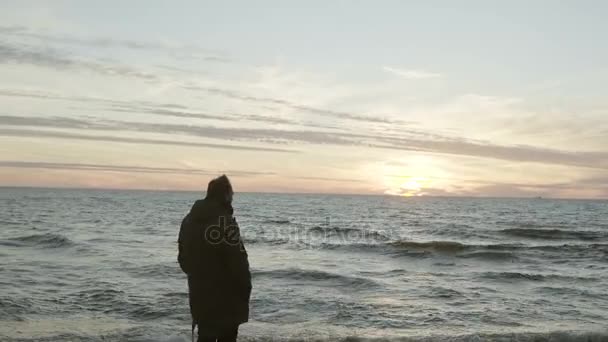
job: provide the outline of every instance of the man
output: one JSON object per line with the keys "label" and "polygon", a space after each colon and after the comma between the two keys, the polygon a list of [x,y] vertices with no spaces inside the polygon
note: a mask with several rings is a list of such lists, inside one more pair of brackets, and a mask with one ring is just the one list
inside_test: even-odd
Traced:
{"label": "man", "polygon": [[252,286],[247,253],[240,237],[239,228],[233,214],[232,202],[233,192],[229,179],[223,174],[209,183],[205,199],[196,201],[182,222],[178,240],[178,261],[181,268],[188,276],[189,297],[190,309],[193,321],[192,329],[198,325],[198,342],[229,342],[236,341],[239,325],[248,321],[250,295]]}

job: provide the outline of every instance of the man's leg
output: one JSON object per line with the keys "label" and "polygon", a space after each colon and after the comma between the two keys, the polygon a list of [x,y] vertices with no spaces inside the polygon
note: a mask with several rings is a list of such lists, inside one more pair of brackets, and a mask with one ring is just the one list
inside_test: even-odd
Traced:
{"label": "man's leg", "polygon": [[232,329],[228,330],[222,334],[223,335],[218,338],[218,342],[236,342],[237,340],[238,330],[238,326],[237,326]]}

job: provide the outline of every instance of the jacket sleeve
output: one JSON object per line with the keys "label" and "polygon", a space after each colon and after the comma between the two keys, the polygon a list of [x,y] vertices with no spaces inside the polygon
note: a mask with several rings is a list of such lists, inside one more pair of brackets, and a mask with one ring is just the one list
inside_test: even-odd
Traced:
{"label": "jacket sleeve", "polygon": [[190,255],[189,257],[190,252],[188,244],[188,240],[186,236],[187,231],[188,219],[187,215],[182,221],[180,228],[178,239],[178,254],[177,259],[181,269],[184,273],[188,274],[190,269],[189,265]]}
{"label": "jacket sleeve", "polygon": [[226,262],[228,270],[236,283],[240,294],[249,301],[252,287],[250,270],[249,268],[248,255],[240,235],[240,230],[236,221],[233,217],[231,217],[225,230],[226,232],[226,243],[223,244],[223,258]]}

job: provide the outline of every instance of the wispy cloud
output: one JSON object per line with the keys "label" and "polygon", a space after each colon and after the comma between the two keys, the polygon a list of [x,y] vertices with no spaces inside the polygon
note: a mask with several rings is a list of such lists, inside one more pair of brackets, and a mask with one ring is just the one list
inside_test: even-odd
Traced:
{"label": "wispy cloud", "polygon": [[[235,121],[244,120],[278,124],[322,128],[330,128],[335,129],[340,127],[325,124],[319,124],[309,121],[305,121],[266,115],[233,113],[229,114],[216,114],[204,113],[180,104],[165,103],[163,104],[139,101],[122,101],[109,99],[89,97],[60,95],[46,92],[35,92],[18,89],[0,89],[0,96],[27,97],[41,99],[94,103],[108,106],[108,110],[127,113],[135,112],[171,116],[175,117],[207,119],[226,121]],[[299,105],[280,99],[260,98],[243,95],[235,91],[225,90],[220,90],[216,88],[205,88],[188,86],[188,89],[195,89],[234,99],[259,103],[268,103],[286,106],[294,109],[311,112],[337,118],[374,123],[384,123],[396,125],[413,124],[411,122],[346,113]]]}
{"label": "wispy cloud", "polygon": [[297,176],[293,178],[295,178],[305,180],[309,180],[327,182],[334,182],[355,183],[365,183],[366,181],[362,179],[341,178],[331,177],[317,177],[301,176]]}
{"label": "wispy cloud", "polygon": [[327,109],[296,103],[283,99],[254,96],[248,95],[238,91],[213,87],[205,87],[194,85],[186,85],[182,88],[194,91],[201,91],[228,98],[249,102],[264,103],[278,105],[301,111],[308,112],[314,114],[340,119],[344,119],[363,122],[394,124],[411,124],[411,122],[400,120],[387,118],[380,115],[368,114],[359,114],[341,111]]}
{"label": "wispy cloud", "polygon": [[[407,151],[414,151],[452,155],[469,156],[512,161],[565,165],[601,169],[608,169],[608,152],[567,151],[523,145],[501,145],[455,137],[439,136],[424,139],[414,134],[409,136],[406,130],[403,137],[337,132],[329,132],[309,130],[291,130],[264,128],[242,128],[135,122],[104,120],[91,121],[87,120],[57,117],[30,117],[0,116],[0,125],[49,127],[67,129],[86,129],[129,132],[127,131],[184,135],[215,139],[254,142],[266,144],[326,144],[348,146],[357,146]],[[149,143],[161,143],[155,140],[111,137],[103,137],[104,140]],[[220,145],[211,145],[217,147],[242,149],[246,146]],[[100,138],[78,135],[78,139],[102,139]],[[60,134],[67,138],[66,133],[50,133],[46,131],[38,131],[42,134]],[[251,149],[277,151],[277,149],[251,147]]]}
{"label": "wispy cloud", "polygon": [[73,58],[56,50],[47,48],[40,48],[12,45],[4,43],[0,43],[0,63],[10,63],[28,64],[48,67],[58,69],[77,69],[90,71],[109,76],[120,76],[138,78],[148,80],[158,79],[156,75],[127,66],[116,63],[111,64],[98,61],[93,61]]}
{"label": "wispy cloud", "polygon": [[163,42],[140,41],[100,37],[81,37],[62,34],[62,35],[32,30],[22,26],[0,26],[0,35],[9,36],[21,39],[28,39],[42,42],[46,45],[50,44],[63,45],[73,45],[98,48],[119,48],[135,50],[153,50],[165,52],[177,58],[193,58],[210,62],[217,62],[226,63],[231,62],[231,59],[221,52],[192,45],[174,44]]}
{"label": "wispy cloud", "polygon": [[182,174],[205,175],[216,175],[224,173],[236,176],[256,176],[275,175],[271,172],[262,172],[235,170],[213,170],[191,169],[173,168],[151,167],[123,165],[86,164],[82,163],[64,163],[17,161],[0,161],[0,167],[5,168],[25,168],[48,169],[73,170],[98,171],[125,172],[141,173],[164,174]]}
{"label": "wispy cloud", "polygon": [[[294,150],[279,148],[250,146],[196,142],[157,139],[137,138],[116,136],[96,135],[89,135],[67,132],[30,129],[20,129],[0,128],[0,136],[28,137],[41,138],[47,138],[66,139],[88,141],[111,142],[139,144],[158,145],[193,147],[197,147],[234,150],[264,152],[297,153],[298,151]],[[54,127],[66,128],[61,126],[55,125]]]}
{"label": "wispy cloud", "polygon": [[438,78],[442,76],[441,74],[422,70],[396,68],[387,66],[382,66],[382,70],[406,79],[416,80],[434,78]]}
{"label": "wispy cloud", "polygon": [[[51,48],[43,48],[20,44],[0,42],[0,63],[9,63],[27,64],[47,67],[55,69],[62,69],[83,70],[109,76],[141,79],[147,81],[159,81],[165,78],[156,73],[116,62],[112,62],[96,59],[85,59],[70,55],[68,52]],[[203,92],[231,99],[245,102],[277,105],[289,109],[331,118],[361,122],[400,125],[410,125],[412,122],[394,118],[390,118],[377,113],[356,113],[317,107],[284,99],[271,97],[253,96],[238,90],[227,88],[204,86],[193,84],[180,84],[181,88],[186,90]]]}
{"label": "wispy cloud", "polygon": [[124,113],[139,113],[182,118],[203,119],[225,121],[232,122],[245,120],[255,122],[279,124],[324,128],[337,128],[329,125],[322,125],[303,121],[264,115],[231,113],[229,114],[217,114],[205,113],[181,104],[167,103],[156,103],[148,101],[124,101],[93,97],[73,96],[61,95],[45,92],[36,92],[17,89],[0,89],[0,96],[17,97],[26,97],[45,100],[56,100],[96,104],[104,106],[106,110]]}

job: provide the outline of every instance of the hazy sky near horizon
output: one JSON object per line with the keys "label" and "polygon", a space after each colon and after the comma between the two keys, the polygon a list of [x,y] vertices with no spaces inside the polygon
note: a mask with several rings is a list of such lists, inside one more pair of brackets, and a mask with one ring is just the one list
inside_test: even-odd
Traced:
{"label": "hazy sky near horizon", "polygon": [[0,1],[0,185],[202,190],[209,178],[224,172],[232,177],[237,191],[316,192],[417,195],[516,196],[608,198],[608,20],[608,2],[598,1],[99,1]]}

